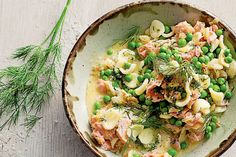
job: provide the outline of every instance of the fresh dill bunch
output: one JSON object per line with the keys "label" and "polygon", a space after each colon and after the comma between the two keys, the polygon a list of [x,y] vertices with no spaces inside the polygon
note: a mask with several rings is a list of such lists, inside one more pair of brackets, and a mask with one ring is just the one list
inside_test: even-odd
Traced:
{"label": "fresh dill bunch", "polygon": [[61,15],[59,19],[54,27],[50,33],[43,42],[39,45],[30,45],[17,49],[13,54],[12,58],[21,62],[23,64],[16,66],[10,66],[4,69],[0,70],[0,119],[1,117],[0,130],[1,130],[6,126],[10,127],[17,124],[20,116],[26,116],[23,124],[27,130],[28,133],[36,124],[41,118],[37,115],[45,103],[49,100],[50,96],[54,93],[54,88],[53,86],[57,80],[56,69],[57,64],[60,62],[61,52],[61,45],[60,43],[63,25],[66,13],[71,0],[67,0],[67,2]]}

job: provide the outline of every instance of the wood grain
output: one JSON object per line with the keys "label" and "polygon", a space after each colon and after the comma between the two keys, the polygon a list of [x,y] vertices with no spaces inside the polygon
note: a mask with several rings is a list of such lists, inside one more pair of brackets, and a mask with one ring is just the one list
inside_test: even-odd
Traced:
{"label": "wood grain", "polygon": [[[58,87],[56,95],[51,99],[50,103],[45,105],[41,114],[43,117],[42,121],[36,126],[30,136],[26,138],[25,131],[23,127],[18,126],[9,130],[3,130],[0,134],[0,157],[85,157],[83,156],[92,157],[94,156],[82,143],[81,141],[72,130],[65,115],[61,97],[60,87]],[[38,43],[47,35],[57,19],[66,1],[67,0],[0,0],[0,69],[14,63],[9,59],[15,48],[31,43]],[[95,20],[102,15],[110,10],[127,3],[132,2],[132,0],[87,0],[85,1],[73,0],[64,27],[62,44],[63,42],[63,63],[58,73],[61,75],[67,57],[74,44],[83,31]],[[224,4],[222,5],[223,0],[184,0],[189,3],[195,4],[212,12],[222,19],[236,31],[236,8],[235,10],[236,0],[224,0]],[[222,156],[225,157],[233,157],[236,152],[236,143]]]}

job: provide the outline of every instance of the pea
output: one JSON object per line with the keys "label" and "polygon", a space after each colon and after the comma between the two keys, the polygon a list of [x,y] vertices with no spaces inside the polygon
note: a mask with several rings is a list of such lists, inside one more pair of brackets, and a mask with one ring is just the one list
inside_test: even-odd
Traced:
{"label": "pea", "polygon": [[132,76],[130,74],[126,74],[128,75],[125,75],[124,80],[127,82],[131,82],[132,80]]}
{"label": "pea", "polygon": [[136,47],[136,43],[132,41],[133,42],[129,42],[128,44],[128,48],[132,50],[134,50]]}
{"label": "pea", "polygon": [[175,157],[177,155],[177,151],[175,149],[171,148],[166,152],[169,152],[167,153],[173,157]]}
{"label": "pea", "polygon": [[168,108],[166,107],[162,108],[161,107],[161,112],[165,113],[168,112]]}
{"label": "pea", "polygon": [[215,58],[214,57],[214,54],[210,52],[210,53],[207,54],[207,56],[211,59]]}
{"label": "pea", "polygon": [[215,51],[216,54],[219,55],[221,51],[221,48],[218,47]]}
{"label": "pea", "polygon": [[226,56],[227,56],[231,53],[230,50],[231,49],[225,49],[224,54]]}
{"label": "pea", "polygon": [[107,55],[112,55],[113,54],[113,50],[111,48],[107,50]]}
{"label": "pea", "polygon": [[162,108],[168,105],[167,104],[165,101],[161,101],[160,103],[159,101],[159,106]]}
{"label": "pea", "polygon": [[180,55],[176,55],[175,57],[176,61],[180,63],[180,61],[181,63],[183,59],[182,58]]}
{"label": "pea", "polygon": [[200,92],[201,96],[200,97],[204,99],[205,98],[209,95],[208,94],[206,90],[203,90]]}
{"label": "pea", "polygon": [[217,85],[213,85],[213,90],[217,92],[221,91],[220,90],[220,87]]}
{"label": "pea", "polygon": [[137,79],[140,83],[144,81],[144,77],[140,75],[137,77]]}
{"label": "pea", "polygon": [[150,99],[146,99],[145,102],[146,105],[148,106],[152,105],[152,101]]}
{"label": "pea", "polygon": [[118,81],[114,81],[113,80],[112,85],[114,88],[118,88],[119,86],[119,82]]}
{"label": "pea", "polygon": [[215,30],[217,31],[215,32],[218,37],[222,35],[223,35],[223,29],[217,29],[219,30]]}
{"label": "pea", "polygon": [[174,125],[176,121],[176,118],[172,117],[173,118],[169,119],[170,124]]}
{"label": "pea", "polygon": [[149,73],[145,73],[144,75],[144,79],[150,79],[151,78],[151,74]]}
{"label": "pea", "polygon": [[225,97],[226,99],[230,99],[232,97],[232,93],[229,91],[228,90],[225,94]]}
{"label": "pea", "polygon": [[209,139],[211,138],[212,134],[211,132],[207,133],[206,134],[206,138]]}
{"label": "pea", "polygon": [[225,62],[227,63],[231,63],[233,61],[232,57],[228,56],[225,58]]}
{"label": "pea", "polygon": [[147,69],[146,68],[145,73],[151,73],[153,71],[151,69]]}
{"label": "pea", "polygon": [[215,84],[211,83],[210,82],[210,86],[207,88],[213,88],[213,85]]}
{"label": "pea", "polygon": [[188,145],[186,141],[184,141],[180,143],[180,145],[181,149],[185,149],[189,146]]}
{"label": "pea", "polygon": [[166,53],[167,52],[167,48],[163,46],[160,48],[160,52],[162,52]]}
{"label": "pea", "polygon": [[225,92],[227,89],[226,85],[221,85],[220,87],[220,91],[223,92]]}
{"label": "pea", "polygon": [[178,54],[180,52],[176,49],[172,50],[172,52],[173,56],[174,54]]}
{"label": "pea", "polygon": [[178,40],[178,45],[179,47],[183,47],[186,46],[187,42],[185,39],[182,38]]}
{"label": "pea", "polygon": [[159,54],[159,56],[160,58],[165,59],[167,58],[167,54],[162,52]]}
{"label": "pea", "polygon": [[204,56],[205,61],[206,65],[210,60],[211,59],[207,56]]}
{"label": "pea", "polygon": [[207,133],[212,132],[212,127],[208,125],[206,128],[206,131]]}
{"label": "pea", "polygon": [[100,110],[102,106],[101,106],[100,102],[96,101],[94,104],[94,112],[92,113],[96,114],[98,109],[99,110]]}
{"label": "pea", "polygon": [[205,46],[208,48],[209,51],[211,49],[211,45],[207,43]]}
{"label": "pea", "polygon": [[125,65],[124,66],[123,65],[124,69],[129,69],[131,66],[131,64],[127,62],[123,64]]}
{"label": "pea", "polygon": [[135,45],[136,48],[138,48],[143,45],[142,44],[141,42],[136,42]]}
{"label": "pea", "polygon": [[104,80],[108,80],[108,77],[104,75],[105,76],[102,76],[103,81]]}
{"label": "pea", "polygon": [[143,102],[145,101],[145,95],[143,94],[139,96],[139,100]]}
{"label": "pea", "polygon": [[223,78],[218,78],[217,81],[220,85],[222,85],[227,81]]}
{"label": "pea", "polygon": [[212,116],[211,121],[215,123],[218,121],[217,117],[216,116]]}
{"label": "pea", "polygon": [[198,61],[199,59],[199,62],[204,63],[205,62],[205,58],[203,57],[199,57]]}
{"label": "pea", "polygon": [[182,92],[181,94],[181,98],[184,99],[187,95],[187,93],[186,92]]}
{"label": "pea", "polygon": [[196,63],[198,62],[198,58],[197,57],[193,57],[191,61],[195,64]]}
{"label": "pea", "polygon": [[213,78],[211,78],[211,83],[216,84],[217,84],[217,81]]}
{"label": "pea", "polygon": [[171,56],[170,54],[166,54],[166,60],[169,60]]}
{"label": "pea", "polygon": [[103,69],[102,71],[101,69],[100,74],[101,77],[105,75],[105,71]]}
{"label": "pea", "polygon": [[136,153],[131,156],[133,157],[141,157],[141,155]]}
{"label": "pea", "polygon": [[208,47],[204,46],[201,48],[201,49],[204,54],[207,54],[209,50]]}
{"label": "pea", "polygon": [[181,120],[177,120],[175,123],[176,126],[182,126],[183,124]]}
{"label": "pea", "polygon": [[193,34],[191,33],[187,33],[186,35],[186,39],[185,37],[186,41],[188,41],[188,42],[192,40],[193,36]]}
{"label": "pea", "polygon": [[198,60],[195,64],[195,65],[197,69],[201,69],[202,67],[202,65]]}
{"label": "pea", "polygon": [[210,122],[210,125],[213,131],[216,129],[216,123],[214,122]]}
{"label": "pea", "polygon": [[103,96],[103,100],[106,104],[107,103],[111,101],[111,97],[107,95]]}
{"label": "pea", "polygon": [[165,26],[165,33],[170,33],[171,32],[171,28],[169,26]]}
{"label": "pea", "polygon": [[112,74],[112,70],[110,69],[106,69],[108,70],[105,70],[104,74],[107,76],[110,76]]}

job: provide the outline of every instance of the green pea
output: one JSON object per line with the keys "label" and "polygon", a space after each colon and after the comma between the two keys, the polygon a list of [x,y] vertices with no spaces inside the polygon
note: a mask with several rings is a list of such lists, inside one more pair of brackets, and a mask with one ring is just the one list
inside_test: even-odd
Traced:
{"label": "green pea", "polygon": [[96,114],[98,110],[100,110],[102,106],[101,106],[100,102],[96,101],[94,104],[94,109],[93,113]]}
{"label": "green pea", "polygon": [[165,26],[165,32],[166,34],[171,32],[171,28],[169,26]]}
{"label": "green pea", "polygon": [[176,126],[182,126],[183,124],[181,120],[177,120],[175,123]]}
{"label": "green pea", "polygon": [[161,107],[161,112],[165,113],[168,112],[168,108],[166,107],[162,108]]}
{"label": "green pea", "polygon": [[208,125],[206,128],[206,131],[207,133],[212,132],[212,127]]}
{"label": "green pea", "polygon": [[108,77],[104,75],[105,76],[102,76],[103,81],[104,80],[108,80]]}
{"label": "green pea", "polygon": [[220,91],[223,92],[225,92],[227,89],[226,85],[221,85],[220,87]]}
{"label": "green pea", "polygon": [[225,49],[224,54],[226,56],[227,56],[231,53],[230,50],[231,49]]}
{"label": "green pea", "polygon": [[146,68],[145,73],[151,73],[153,71],[151,69],[147,69]]}
{"label": "green pea", "polygon": [[111,101],[111,97],[107,95],[103,96],[103,100],[106,104],[107,103]]}
{"label": "green pea", "polygon": [[145,95],[143,94],[139,96],[139,100],[143,102],[145,101]]}
{"label": "green pea", "polygon": [[160,58],[165,59],[167,58],[167,54],[162,52],[159,54],[159,56]]}
{"label": "green pea", "polygon": [[169,60],[171,56],[170,54],[166,54],[166,60]]}
{"label": "green pea", "polygon": [[132,41],[133,42],[129,42],[128,44],[128,48],[132,50],[134,50],[136,47],[136,43]]}
{"label": "green pea", "polygon": [[207,54],[210,59],[213,59],[214,58],[214,54],[210,52]]}
{"label": "green pea", "polygon": [[205,98],[209,95],[208,94],[206,90],[203,90],[200,92],[201,96],[200,97],[204,99]]}
{"label": "green pea", "polygon": [[112,85],[114,88],[118,88],[119,86],[119,82],[118,81],[114,81],[113,80]]}
{"label": "green pea", "polygon": [[136,153],[131,156],[133,157],[141,157],[141,155]]}
{"label": "green pea", "polygon": [[232,93],[229,91],[228,90],[225,94],[225,97],[226,99],[230,99],[232,97]]}
{"label": "green pea", "polygon": [[180,145],[181,149],[185,149],[189,146],[188,145],[186,141],[184,141],[180,143]]}
{"label": "green pea", "polygon": [[207,56],[204,56],[205,61],[206,65],[210,60],[211,59]]}
{"label": "green pea", "polygon": [[175,157],[177,155],[177,151],[175,149],[171,148],[166,152],[169,152],[167,153],[173,157]]}
{"label": "green pea", "polygon": [[131,64],[127,62],[123,64],[125,65],[124,66],[123,65],[124,69],[129,69],[131,66]]}
{"label": "green pea", "polygon": [[221,91],[220,90],[220,87],[217,85],[213,85],[213,90],[217,92]]}
{"label": "green pea", "polygon": [[223,35],[223,29],[217,29],[219,30],[215,30],[217,31],[215,32],[218,37],[222,35]]}
{"label": "green pea", "polygon": [[208,48],[209,51],[211,49],[211,45],[207,43],[205,46]]}
{"label": "green pea", "polygon": [[191,33],[187,33],[186,36],[186,41],[188,41],[188,42],[192,40],[193,36],[193,34]]}
{"label": "green pea", "polygon": [[149,73],[145,73],[144,75],[144,79],[150,79],[151,78],[151,74]]}
{"label": "green pea", "polygon": [[211,83],[216,84],[217,84],[217,81],[213,78],[209,79],[211,80]]}
{"label": "green pea", "polygon": [[125,75],[124,80],[127,82],[131,82],[132,80],[132,76],[130,74],[126,74],[128,75]]}
{"label": "green pea", "polygon": [[144,77],[140,75],[137,77],[137,79],[140,83],[144,81]]}
{"label": "green pea", "polygon": [[110,69],[106,69],[108,70],[105,70],[104,74],[107,76],[110,76],[112,74],[112,70]]}
{"label": "green pea", "polygon": [[146,105],[148,106],[152,105],[152,101],[150,99],[146,99],[145,102]]}
{"label": "green pea", "polygon": [[169,119],[170,124],[174,125],[176,121],[176,118],[173,117]]}
{"label": "green pea", "polygon": [[186,92],[182,92],[181,95],[181,99],[184,99],[187,95],[187,93]]}
{"label": "green pea", "polygon": [[217,123],[218,119],[217,116],[212,116],[211,121],[215,123]]}
{"label": "green pea", "polygon": [[218,78],[217,81],[220,85],[222,85],[227,81],[223,78]]}
{"label": "green pea", "polygon": [[231,63],[233,61],[232,57],[228,56],[225,58],[225,62],[227,63]]}
{"label": "green pea", "polygon": [[211,83],[210,82],[210,86],[207,88],[213,88],[213,85],[215,84]]}
{"label": "green pea", "polygon": [[193,57],[191,61],[195,64],[198,62],[198,58],[197,57]]}
{"label": "green pea", "polygon": [[112,55],[113,54],[113,50],[111,48],[107,50],[107,55]]}
{"label": "green pea", "polygon": [[181,63],[183,59],[182,58],[180,55],[175,55],[175,60],[180,63],[180,61]]}
{"label": "green pea", "polygon": [[210,122],[210,124],[209,124],[214,132],[215,128],[216,130],[216,123],[214,122]]}
{"label": "green pea", "polygon": [[136,42],[135,45],[136,48],[138,48],[143,45],[142,44],[141,42]]}
{"label": "green pea", "polygon": [[204,46],[201,48],[201,49],[204,54],[207,54],[209,50],[208,47]]}
{"label": "green pea", "polygon": [[103,69],[102,71],[101,69],[100,74],[101,77],[105,75],[105,71]]}
{"label": "green pea", "polygon": [[221,48],[218,47],[215,51],[216,54],[219,55],[221,51]]}
{"label": "green pea", "polygon": [[204,63],[205,63],[205,57],[199,57],[198,61],[199,59],[199,62]]}
{"label": "green pea", "polygon": [[206,133],[206,138],[209,139],[212,137],[212,133],[210,132],[208,133]]}
{"label": "green pea", "polygon": [[159,101],[159,106],[162,108],[167,106],[167,103],[165,101],[161,101],[160,103]]}
{"label": "green pea", "polygon": [[162,52],[166,53],[167,52],[167,48],[164,46],[163,45],[160,49],[160,52]]}
{"label": "green pea", "polygon": [[198,60],[195,64],[195,65],[197,69],[201,69],[202,67],[202,65]]}
{"label": "green pea", "polygon": [[186,46],[187,42],[185,39],[182,38],[178,40],[178,45],[179,47],[183,47]]}
{"label": "green pea", "polygon": [[173,56],[174,54],[178,54],[180,52],[176,49],[172,50],[172,52]]}

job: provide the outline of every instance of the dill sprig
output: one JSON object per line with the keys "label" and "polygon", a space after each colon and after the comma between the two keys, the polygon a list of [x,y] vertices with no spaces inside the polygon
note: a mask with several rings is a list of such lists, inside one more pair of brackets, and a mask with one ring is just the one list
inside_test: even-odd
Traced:
{"label": "dill sprig", "polygon": [[57,79],[56,71],[56,67],[60,60],[61,54],[61,45],[60,43],[63,25],[66,13],[71,0],[67,0],[67,2],[61,15],[59,19],[54,27],[50,33],[43,42],[39,45],[30,45],[20,48],[18,48],[12,56],[13,59],[23,62],[18,66],[10,66],[4,69],[0,70],[0,116],[1,120],[0,129],[1,130],[6,126],[10,127],[17,124],[20,116],[25,116],[24,125],[28,132],[32,129],[41,118],[38,114],[44,104],[49,100],[50,96],[54,93],[54,89],[53,85]]}

